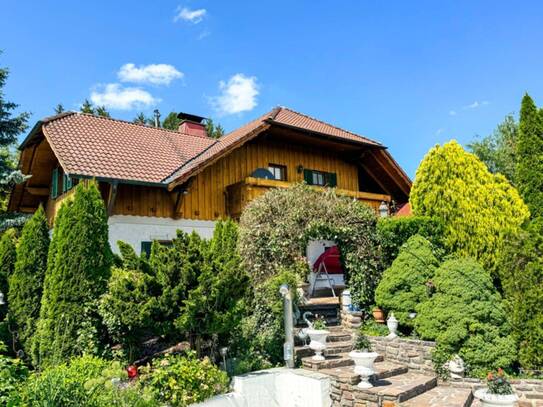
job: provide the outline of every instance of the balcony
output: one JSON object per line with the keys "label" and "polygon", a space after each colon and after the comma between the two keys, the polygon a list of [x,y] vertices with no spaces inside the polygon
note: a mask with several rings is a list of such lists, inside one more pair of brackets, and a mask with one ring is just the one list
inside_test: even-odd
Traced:
{"label": "balcony", "polygon": [[[226,206],[228,215],[235,219],[239,219],[242,211],[246,204],[266,192],[272,188],[287,188],[292,185],[290,182],[249,177],[242,181],[226,187]],[[382,201],[390,202],[391,198],[389,195],[358,191],[345,190],[341,189],[336,189],[336,194],[340,196],[345,196],[354,198],[367,204],[371,207],[378,213],[379,206]],[[323,191],[325,188],[313,186],[315,190]]]}

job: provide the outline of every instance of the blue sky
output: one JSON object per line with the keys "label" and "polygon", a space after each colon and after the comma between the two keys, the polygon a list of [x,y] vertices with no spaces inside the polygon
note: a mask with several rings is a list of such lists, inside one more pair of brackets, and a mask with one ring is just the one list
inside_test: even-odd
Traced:
{"label": "blue sky", "polygon": [[0,20],[0,66],[8,66],[12,72],[5,90],[8,97],[33,114],[33,121],[53,113],[54,106],[59,103],[74,111],[85,98],[107,103],[112,116],[130,120],[141,110],[149,114],[157,107],[164,114],[170,111],[184,111],[214,118],[229,131],[277,105],[284,105],[382,142],[412,177],[425,152],[433,145],[454,138],[465,144],[478,135],[486,135],[509,113],[518,111],[521,97],[526,90],[543,106],[543,24],[543,2],[537,1],[317,1],[169,1],[40,1],[2,0]]}

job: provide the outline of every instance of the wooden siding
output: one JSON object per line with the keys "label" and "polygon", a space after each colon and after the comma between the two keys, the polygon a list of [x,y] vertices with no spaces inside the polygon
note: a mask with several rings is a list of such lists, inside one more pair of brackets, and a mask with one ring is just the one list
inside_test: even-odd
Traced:
{"label": "wooden siding", "polygon": [[207,220],[212,220],[228,216],[226,197],[226,188],[241,181],[250,176],[252,172],[258,168],[267,168],[269,164],[279,164],[287,167],[287,182],[291,183],[303,181],[303,172],[299,173],[297,169],[299,165],[307,169],[336,173],[338,189],[358,191],[358,171],[355,164],[347,163],[336,153],[299,145],[289,145],[275,141],[257,139],[246,144],[207,168],[193,179],[189,187],[188,193],[182,197],[182,201],[176,216],[180,218]]}
{"label": "wooden siding", "polygon": [[[187,191],[184,195],[177,190],[170,192],[165,188],[139,185],[119,184],[111,215],[127,215],[204,220],[214,220],[230,216],[237,217],[246,203],[275,186],[283,187],[293,183],[303,181],[303,171],[298,171],[299,167],[337,174],[337,190],[340,194],[350,196],[365,202],[377,209],[382,200],[389,201],[391,196],[359,192],[359,172],[357,164],[343,160],[341,153],[299,144],[292,144],[267,138],[259,138],[249,142],[213,164],[191,179],[186,186]],[[268,185],[270,181],[255,179],[249,176],[258,168],[267,168],[271,164],[284,165],[286,169],[287,180],[279,185]],[[48,198],[46,207],[47,215],[51,225],[62,202],[71,197],[73,189],[55,199]],[[100,189],[107,206],[110,185],[100,181]],[[247,184],[247,179],[254,180]]]}
{"label": "wooden siding", "polygon": [[[242,181],[227,187],[227,211],[229,216],[235,219],[239,218],[245,206],[254,199],[262,195],[272,188],[285,188],[289,187],[290,183],[281,181],[254,178],[250,177]],[[363,202],[371,207],[377,212],[382,201],[391,202],[391,196],[384,194],[378,194],[338,189],[336,189],[336,195],[351,197]],[[322,191],[322,187],[313,186],[312,188]]]}

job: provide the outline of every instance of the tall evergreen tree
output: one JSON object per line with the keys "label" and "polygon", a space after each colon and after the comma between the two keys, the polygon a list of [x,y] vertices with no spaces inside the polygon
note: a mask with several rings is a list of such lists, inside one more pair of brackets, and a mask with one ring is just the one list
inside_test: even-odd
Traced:
{"label": "tall evergreen tree", "polygon": [[64,112],[65,110],[64,106],[63,105],[59,103],[59,105],[58,103],[54,110],[55,112],[55,114],[59,114]]}
{"label": "tall evergreen tree", "polygon": [[19,342],[26,353],[29,354],[31,337],[34,333],[39,315],[40,305],[43,287],[43,282],[46,270],[49,245],[49,234],[46,216],[41,205],[29,221],[24,226],[17,249],[17,258],[13,272],[9,278],[9,287],[8,298],[10,319],[14,322],[18,335]]}
{"label": "tall evergreen tree", "polygon": [[79,183],[72,203],[64,206],[55,223],[55,231],[49,254],[49,264],[46,276],[37,335],[38,345],[36,349],[40,366],[59,363],[73,355],[96,352],[97,336],[101,328],[97,310],[97,299],[105,292],[113,258],[108,240],[108,229],[106,208],[95,183]]}
{"label": "tall evergreen tree", "polygon": [[543,217],[543,113],[539,111],[531,97],[526,93],[522,100],[520,115],[519,132],[517,147],[517,156],[516,179],[519,191],[530,210],[532,218]]}
{"label": "tall evergreen tree", "polygon": [[[0,291],[6,299],[8,292],[8,280],[14,269],[16,258],[16,233],[15,229],[9,229],[3,233],[0,239]],[[5,309],[0,308],[0,320],[3,320],[5,316]]]}
{"label": "tall evergreen tree", "polygon": [[14,145],[19,134],[26,130],[28,121],[30,114],[25,112],[14,115],[14,111],[18,105],[5,99],[3,89],[6,83],[9,73],[8,68],[0,68],[0,231],[7,227],[5,223],[6,216],[1,216],[5,208],[8,193],[13,185],[20,177],[16,176],[21,173],[15,170],[14,164],[9,148]]}
{"label": "tall evergreen tree", "polygon": [[208,136],[212,138],[218,139],[224,135],[224,131],[223,127],[219,124],[215,125],[212,119],[207,119],[206,124],[206,131]]}

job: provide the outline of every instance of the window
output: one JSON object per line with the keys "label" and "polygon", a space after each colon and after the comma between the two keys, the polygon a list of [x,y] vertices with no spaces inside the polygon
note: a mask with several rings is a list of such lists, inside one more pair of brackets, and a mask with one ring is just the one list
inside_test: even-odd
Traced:
{"label": "window", "polygon": [[[154,242],[150,241],[142,241],[141,244],[141,254],[145,254],[148,259],[151,253],[152,243]],[[156,240],[159,244],[167,247],[171,247],[173,244],[173,242],[169,240]]]}
{"label": "window", "polygon": [[304,169],[304,178],[305,182],[309,185],[321,186],[336,187],[337,185],[337,176],[335,173],[331,173],[320,171],[314,170]]}
{"label": "window", "polygon": [[63,176],[63,193],[68,191],[73,188],[74,184],[73,179],[65,174]]}
{"label": "window", "polygon": [[285,181],[287,180],[286,171],[286,166],[274,164],[269,164],[269,165],[268,169],[273,176],[273,179],[278,180]]}

